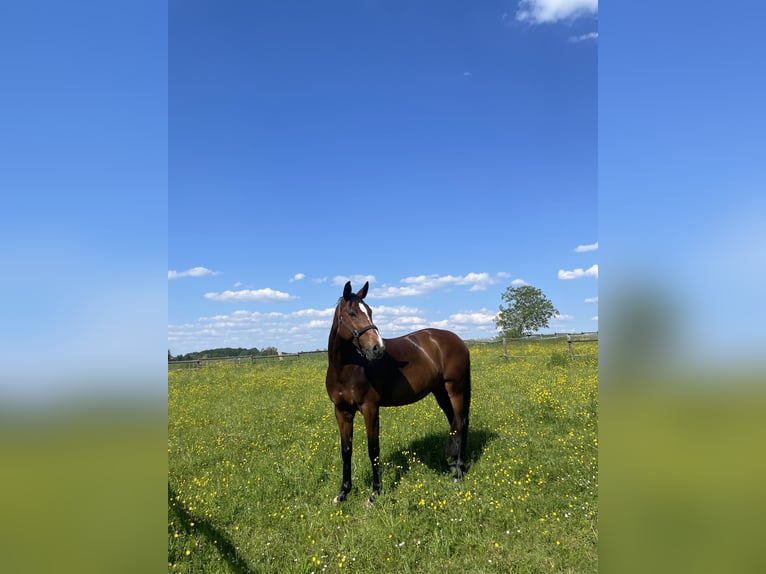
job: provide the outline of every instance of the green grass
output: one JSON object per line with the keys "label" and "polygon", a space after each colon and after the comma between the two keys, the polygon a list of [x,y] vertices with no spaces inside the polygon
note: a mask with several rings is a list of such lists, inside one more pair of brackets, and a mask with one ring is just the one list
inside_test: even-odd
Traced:
{"label": "green grass", "polygon": [[362,416],[356,417],[352,478],[355,485],[347,501],[337,506],[330,503],[340,487],[341,469],[338,433],[332,407],[324,388],[325,355],[309,355],[242,365],[221,365],[169,372],[168,385],[168,570],[172,572],[423,572],[446,571],[494,572],[597,572],[597,343],[578,343],[574,360],[569,359],[565,340],[518,342],[505,362],[501,345],[472,345],[473,394],[468,446],[470,466],[463,482],[452,483],[443,452],[448,425],[432,397],[413,405],[381,410],[381,453],[384,491],[370,510],[364,505],[372,487]]}
{"label": "green grass", "polygon": [[0,462],[0,572],[55,572],[59,574],[122,573],[153,572],[162,562],[163,486],[166,464],[164,444],[167,439],[164,399],[159,395],[156,401],[103,401],[73,403],[54,402],[35,408],[7,410],[0,404]]}

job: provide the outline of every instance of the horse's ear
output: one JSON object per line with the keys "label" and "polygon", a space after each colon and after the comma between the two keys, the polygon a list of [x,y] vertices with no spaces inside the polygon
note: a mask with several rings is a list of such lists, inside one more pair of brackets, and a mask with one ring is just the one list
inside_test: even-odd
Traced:
{"label": "horse's ear", "polygon": [[344,288],[343,295],[344,300],[348,300],[350,296],[352,291],[351,282],[347,281]]}
{"label": "horse's ear", "polygon": [[359,298],[363,299],[366,297],[368,290],[369,286],[369,282],[365,282],[364,286],[360,289],[357,295]]}

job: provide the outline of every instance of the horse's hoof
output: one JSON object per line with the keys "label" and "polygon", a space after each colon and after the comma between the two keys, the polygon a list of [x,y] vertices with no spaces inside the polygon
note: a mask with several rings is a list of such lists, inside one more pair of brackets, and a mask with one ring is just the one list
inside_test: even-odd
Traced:
{"label": "horse's hoof", "polygon": [[333,504],[337,504],[342,502],[346,500],[346,495],[343,493],[341,493],[334,498],[332,502]]}
{"label": "horse's hoof", "polygon": [[372,508],[375,502],[375,495],[373,495],[369,497],[366,503],[366,508],[368,509]]}

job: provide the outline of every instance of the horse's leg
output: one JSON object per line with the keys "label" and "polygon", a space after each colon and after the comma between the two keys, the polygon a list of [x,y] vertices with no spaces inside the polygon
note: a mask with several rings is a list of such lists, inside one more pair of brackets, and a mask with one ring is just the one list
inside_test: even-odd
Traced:
{"label": "horse's leg", "polygon": [[372,468],[372,483],[373,491],[367,503],[372,504],[380,493],[381,489],[380,460],[379,431],[379,407],[374,404],[364,403],[361,408],[364,417],[367,437],[368,448],[368,452]]}
{"label": "horse's leg", "polygon": [[454,407],[447,390],[446,386],[441,385],[433,390],[433,394],[440,407],[446,415],[450,429],[445,448],[445,453],[447,457],[451,459],[449,466],[455,468],[455,475],[458,476],[458,470],[457,461],[462,458],[460,455],[460,449],[461,445],[460,438],[457,433],[456,424],[457,424]]}
{"label": "horse's leg", "polygon": [[341,450],[343,466],[343,474],[341,488],[339,494],[334,498],[333,503],[341,502],[345,500],[352,487],[351,476],[352,442],[353,434],[353,423],[355,411],[351,410],[344,410],[336,406],[335,409],[335,414],[339,429],[341,442]]}
{"label": "horse's leg", "polygon": [[446,388],[454,414],[453,424],[450,433],[454,441],[453,447],[454,457],[452,465],[454,469],[454,478],[457,480],[462,479],[466,468],[465,461],[465,457],[469,419],[470,395],[470,380],[466,384],[462,384],[447,382]]}

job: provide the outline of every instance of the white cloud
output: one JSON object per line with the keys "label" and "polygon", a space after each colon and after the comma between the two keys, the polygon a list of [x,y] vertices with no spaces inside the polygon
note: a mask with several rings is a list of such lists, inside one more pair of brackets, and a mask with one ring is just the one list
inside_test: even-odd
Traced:
{"label": "white cloud", "polygon": [[[286,305],[279,310],[267,312],[243,308],[251,301],[286,301],[298,298],[286,293],[267,288],[255,290],[239,289],[205,294],[207,300],[224,301],[238,306],[238,310],[227,309],[223,312],[168,326],[168,343],[173,354],[182,354],[190,351],[226,347],[260,348],[273,346],[288,352],[326,349],[328,335],[335,311],[335,305],[329,306],[294,308]],[[487,338],[495,337],[497,330],[494,322],[497,312],[490,303],[480,308],[462,305],[458,308],[435,310],[411,304],[405,305],[377,304],[389,302],[381,299],[373,305],[373,319],[385,338],[399,337],[423,328],[433,327],[451,330],[466,339]],[[440,289],[462,291],[466,297],[470,289],[478,290],[496,284],[508,285],[512,277],[506,273],[482,273],[474,272],[461,275],[428,275],[405,277],[397,286],[386,286],[376,289],[376,293],[410,294],[414,295],[433,292]],[[352,278],[355,288],[361,286],[360,280],[374,280],[373,276],[330,278],[326,282],[340,283]],[[575,324],[562,321],[561,325],[570,326]]]}
{"label": "white cloud", "polygon": [[518,21],[529,22],[533,24],[551,23],[563,20],[570,20],[580,16],[587,15],[596,14],[598,10],[598,0],[520,0],[516,18]]}
{"label": "white cloud", "polygon": [[597,296],[595,297],[590,297],[585,299],[584,302],[587,303],[598,303],[598,298]]}
{"label": "white cloud", "polygon": [[592,243],[594,244],[579,245],[573,250],[576,252],[587,252],[594,251],[598,249],[598,242]]}
{"label": "white cloud", "polygon": [[586,270],[579,268],[570,271],[564,270],[558,270],[558,278],[563,280],[580,279],[578,278],[591,277],[598,278],[598,266],[599,265],[595,264]]}
{"label": "white cloud", "polygon": [[527,285],[529,284],[523,279],[519,278],[518,279],[514,279],[511,283],[512,286],[517,287]]}
{"label": "white cloud", "polygon": [[333,308],[322,309],[302,309],[291,313],[238,310],[227,314],[201,317],[194,322],[177,325],[168,325],[168,341],[177,354],[191,351],[230,346],[259,347],[276,346],[281,349],[290,351],[311,350],[324,347],[326,343],[326,334],[332,322]]}
{"label": "white cloud", "polygon": [[406,277],[400,281],[405,285],[400,287],[384,285],[380,288],[374,289],[371,295],[377,298],[385,298],[409,296],[418,296],[454,286],[468,286],[470,291],[484,291],[491,285],[497,284],[500,278],[508,278],[508,273],[499,273],[494,277],[483,271],[482,273],[469,273],[463,276],[444,275],[425,275]]}
{"label": "white cloud", "polygon": [[375,298],[386,298],[410,296],[415,296],[424,294],[427,291],[413,287],[403,287],[385,286],[385,285],[380,288],[374,289],[371,295]]}
{"label": "white cloud", "polygon": [[[294,312],[289,315],[297,318],[311,317],[309,318],[325,318],[332,317],[335,310],[334,306],[329,308],[321,309],[302,309]],[[327,323],[328,328],[330,323]]]}
{"label": "white cloud", "polygon": [[376,317],[382,316],[383,317],[391,315],[396,316],[416,315],[422,313],[419,309],[402,305],[403,306],[395,306],[377,305],[373,310]]}
{"label": "white cloud", "polygon": [[211,270],[204,267],[195,267],[179,272],[180,271],[170,270],[168,272],[168,279],[171,280],[186,277],[201,277],[211,275],[216,275],[219,273]]}
{"label": "white cloud", "polygon": [[486,309],[482,309],[481,311],[457,313],[449,316],[449,320],[456,323],[478,325],[483,325],[490,324],[494,325],[494,321],[497,316],[497,313],[493,313]]}
{"label": "white cloud", "polygon": [[376,324],[382,331],[384,337],[392,337],[399,336],[406,333],[432,325],[422,317],[422,311],[417,308],[402,305],[396,306],[381,305],[373,307],[373,318]]}
{"label": "white cloud", "polygon": [[[230,346],[248,348],[273,346],[288,352],[326,349],[327,337],[335,310],[335,306],[324,308],[305,308],[289,312],[268,312],[241,310],[210,316],[201,317],[192,322],[168,326],[168,341],[173,354]],[[393,338],[424,328],[433,327],[451,330],[465,338],[486,338],[496,335],[494,320],[496,312],[486,308],[462,311],[446,316],[433,316],[428,312],[415,307],[403,305],[375,305],[373,309],[375,322],[384,337]]]}
{"label": "white cloud", "polygon": [[297,298],[286,293],[268,288],[253,290],[248,289],[235,291],[227,290],[220,293],[211,292],[205,293],[204,297],[211,300],[226,302],[268,301],[287,301]]}
{"label": "white cloud", "polygon": [[598,321],[598,315],[597,315],[593,317],[590,319],[593,321]]}
{"label": "white cloud", "polygon": [[305,274],[301,273],[297,273],[288,281],[292,282],[299,281],[305,279]]}
{"label": "white cloud", "polygon": [[589,32],[591,33],[584,34],[577,36],[573,36],[569,38],[569,41],[575,43],[591,41],[598,41],[598,32]]}

